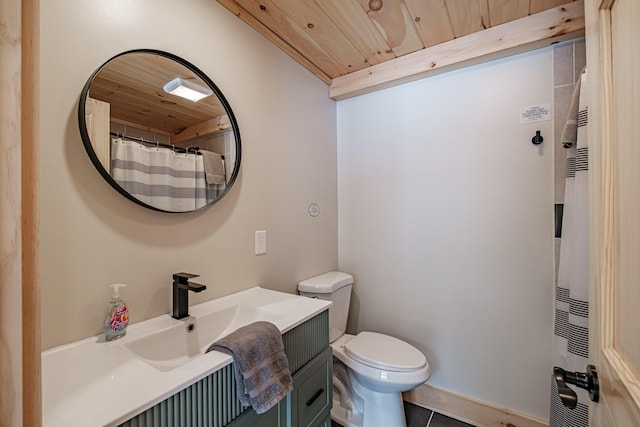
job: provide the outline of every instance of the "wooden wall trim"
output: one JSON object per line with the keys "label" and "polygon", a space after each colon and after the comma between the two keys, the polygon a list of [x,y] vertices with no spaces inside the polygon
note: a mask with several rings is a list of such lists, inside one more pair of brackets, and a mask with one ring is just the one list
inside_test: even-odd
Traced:
{"label": "wooden wall trim", "polygon": [[40,293],[38,277],[38,169],[39,133],[39,0],[22,0],[21,32],[22,36],[21,55],[22,62],[21,71],[21,132],[22,136],[21,153],[21,200],[22,268],[22,383],[23,426],[40,427],[42,423],[41,372],[40,300]]}
{"label": "wooden wall trim", "polygon": [[510,410],[478,401],[425,384],[402,395],[406,401],[479,427],[548,427],[548,423]]}
{"label": "wooden wall trim", "polygon": [[0,86],[0,116],[0,267],[0,389],[0,426],[41,426],[40,325],[39,294],[37,272],[37,190],[38,118],[39,2],[35,0],[3,0],[0,4]]}
{"label": "wooden wall trim", "polygon": [[460,68],[546,46],[556,42],[578,37],[584,35],[584,0],[578,0],[570,3],[446,42],[335,78],[330,85],[330,97],[335,100],[340,100],[415,80],[454,69]]}
{"label": "wooden wall trim", "polygon": [[0,426],[22,426],[22,355],[21,284],[22,280],[21,261],[22,252],[21,237],[21,62],[21,0],[1,0],[0,5],[0,152],[0,223],[0,392]]}

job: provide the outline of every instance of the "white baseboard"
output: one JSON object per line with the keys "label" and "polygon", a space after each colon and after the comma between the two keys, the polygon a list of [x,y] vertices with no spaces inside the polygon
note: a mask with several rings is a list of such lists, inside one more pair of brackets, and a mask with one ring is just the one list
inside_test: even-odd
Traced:
{"label": "white baseboard", "polygon": [[406,401],[479,427],[549,427],[547,422],[503,408],[498,407],[428,385],[424,384],[415,389],[404,393],[402,398]]}

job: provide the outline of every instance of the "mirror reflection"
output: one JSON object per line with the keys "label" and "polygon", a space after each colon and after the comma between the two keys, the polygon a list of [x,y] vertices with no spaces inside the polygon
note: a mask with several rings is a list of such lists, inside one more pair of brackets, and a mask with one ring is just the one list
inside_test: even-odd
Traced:
{"label": "mirror reflection", "polygon": [[240,167],[240,139],[236,121],[226,99],[212,81],[193,65],[169,53],[150,50],[136,50],[117,55],[99,68],[89,79],[81,96],[79,110],[80,129],[85,147],[96,168],[113,187],[126,197],[147,208],[168,212],[185,212],[197,210],[213,204],[227,193],[235,180]]}

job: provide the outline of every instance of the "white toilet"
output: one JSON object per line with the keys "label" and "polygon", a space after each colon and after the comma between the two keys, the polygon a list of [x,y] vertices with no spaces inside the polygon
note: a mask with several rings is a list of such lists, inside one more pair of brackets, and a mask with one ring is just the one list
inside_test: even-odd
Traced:
{"label": "white toilet", "polygon": [[407,343],[391,336],[372,332],[361,332],[356,335],[345,334],[353,276],[342,272],[330,272],[299,282],[298,287],[300,295],[333,301],[333,305],[329,308],[330,341],[334,358],[333,371],[333,407],[331,413],[332,419],[346,427],[406,427],[401,393],[413,389],[426,381],[430,375],[430,367],[425,357],[419,350]]}

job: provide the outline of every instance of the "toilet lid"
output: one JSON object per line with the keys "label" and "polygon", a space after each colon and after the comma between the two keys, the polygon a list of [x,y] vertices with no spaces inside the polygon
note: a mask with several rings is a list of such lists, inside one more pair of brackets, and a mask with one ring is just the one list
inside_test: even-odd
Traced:
{"label": "toilet lid", "polygon": [[417,349],[411,345],[396,338],[387,335],[371,332],[362,332],[346,343],[344,347],[345,351],[348,355],[364,364],[372,367],[394,371],[410,371],[419,369],[425,366],[426,362],[425,356]]}

